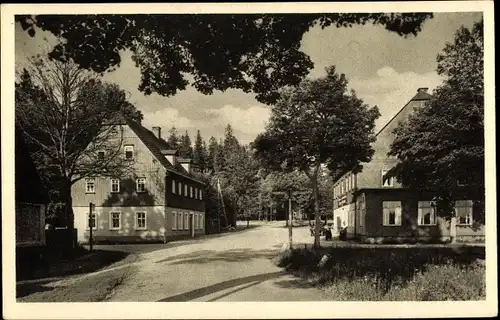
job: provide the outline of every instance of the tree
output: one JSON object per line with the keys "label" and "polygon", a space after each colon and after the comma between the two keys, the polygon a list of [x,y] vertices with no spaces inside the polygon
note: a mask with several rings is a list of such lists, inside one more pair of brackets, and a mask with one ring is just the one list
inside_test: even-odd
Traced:
{"label": "tree", "polygon": [[309,57],[300,50],[300,43],[304,34],[312,27],[319,24],[323,28],[330,26],[343,27],[368,23],[380,25],[402,36],[415,35],[419,32],[424,21],[433,17],[431,13],[326,13],[319,14],[196,14],[164,15],[160,14],[98,15],[16,15],[15,20],[32,36],[36,34],[35,27],[52,33],[62,40],[50,53],[51,57],[61,60],[72,59],[81,67],[101,73],[120,65],[120,50],[131,50],[136,64],[141,70],[139,89],[147,95],[154,93],[164,96],[170,96],[187,87],[190,83],[187,78],[193,78],[192,85],[202,93],[210,94],[215,90],[233,88],[255,93],[258,101],[273,104],[279,96],[278,90],[285,85],[296,85],[307,75],[313,64]]}
{"label": "tree", "polygon": [[169,131],[169,136],[167,140],[168,145],[174,150],[178,150],[179,149],[180,141],[177,130],[175,126],[173,126]]}
{"label": "tree", "polygon": [[193,161],[199,166],[200,170],[204,171],[205,167],[205,151],[204,142],[201,136],[200,131],[201,130],[197,130],[197,134],[196,136],[195,143],[193,151]]}
{"label": "tree", "polygon": [[447,78],[435,91],[426,106],[418,109],[394,130],[395,136],[389,155],[398,157],[399,163],[388,173],[394,176],[404,185],[413,189],[431,191],[435,193],[438,201],[439,214],[447,218],[453,216],[453,195],[457,189],[457,181],[465,181],[469,192],[479,201],[484,200],[484,107],[483,56],[484,49],[483,36],[483,21],[474,24],[472,30],[462,27],[456,32],[454,42],[446,45],[442,54],[437,55],[438,73]]}
{"label": "tree", "polygon": [[72,207],[71,186],[80,179],[99,176],[121,176],[130,169],[128,163],[121,155],[122,132],[114,120],[126,108],[133,112],[131,105],[125,101],[125,92],[117,86],[100,82],[97,78],[70,62],[63,62],[41,58],[32,59],[27,69],[23,71],[20,82],[16,84],[15,99],[15,112],[16,124],[23,132],[33,157],[54,179],[52,183],[60,186],[58,196],[64,201],[68,226],[73,229],[74,223]]}
{"label": "tree", "polygon": [[186,130],[184,135],[181,136],[179,146],[179,156],[186,158],[191,159],[193,155],[193,148],[192,146],[190,137],[187,131],[188,130]]}
{"label": "tree", "polygon": [[226,155],[224,151],[224,143],[222,139],[221,138],[219,142],[217,145],[217,149],[215,150],[214,163],[214,168],[215,172],[219,172],[224,171],[226,159]]}
{"label": "tree", "polygon": [[207,156],[208,154],[207,166],[210,171],[214,171],[215,169],[215,161],[218,148],[218,143],[216,139],[212,136],[209,140],[209,144],[207,148]]}
{"label": "tree", "polygon": [[297,88],[288,88],[282,91],[281,97],[273,108],[268,125],[265,132],[258,135],[254,143],[257,158],[266,166],[275,170],[300,170],[306,174],[309,179],[314,199],[314,209],[316,225],[315,247],[319,247],[320,217],[320,198],[318,184],[318,176],[322,165],[326,164],[329,170],[334,171],[340,169],[352,168],[362,162],[368,162],[374,154],[370,144],[375,140],[374,130],[376,118],[380,115],[377,107],[369,108],[361,99],[357,98],[354,91],[348,92],[347,87],[348,82],[344,74],[337,74],[333,66],[326,69],[327,73],[325,77],[313,80],[304,80]]}

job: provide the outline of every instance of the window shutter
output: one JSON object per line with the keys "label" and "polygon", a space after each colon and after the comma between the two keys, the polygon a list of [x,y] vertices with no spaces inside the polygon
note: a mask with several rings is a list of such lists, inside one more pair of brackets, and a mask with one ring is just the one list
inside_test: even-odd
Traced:
{"label": "window shutter", "polygon": [[384,207],[383,210],[383,225],[387,225],[388,223],[388,209]]}
{"label": "window shutter", "polygon": [[418,223],[416,224],[421,225],[423,222],[423,214],[422,210],[424,210],[420,207],[420,203],[419,201],[418,216]]}

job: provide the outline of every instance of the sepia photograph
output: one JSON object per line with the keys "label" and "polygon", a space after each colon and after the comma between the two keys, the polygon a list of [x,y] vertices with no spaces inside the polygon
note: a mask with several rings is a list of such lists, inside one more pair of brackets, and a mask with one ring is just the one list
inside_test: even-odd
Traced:
{"label": "sepia photograph", "polygon": [[285,318],[497,316],[496,195],[493,6],[492,1],[430,1],[426,2],[213,4],[2,5],[2,216],[3,314],[6,319],[101,318]]}

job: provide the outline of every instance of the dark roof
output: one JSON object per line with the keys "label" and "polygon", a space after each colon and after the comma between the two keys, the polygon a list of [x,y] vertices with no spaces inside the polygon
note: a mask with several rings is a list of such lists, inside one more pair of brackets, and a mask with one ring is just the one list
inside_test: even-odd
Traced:
{"label": "dark roof", "polygon": [[197,179],[185,170],[183,166],[179,163],[171,164],[165,157],[165,155],[176,155],[178,151],[170,149],[168,143],[164,140],[160,138],[160,139],[152,132],[133,120],[123,117],[125,119],[126,123],[146,146],[155,157],[167,170],[176,174],[181,175],[187,177],[192,180],[205,184],[205,183]]}
{"label": "dark roof", "polygon": [[[375,137],[377,138],[380,134],[404,109],[413,101],[423,101],[430,100],[432,96],[427,92],[429,88],[419,88],[416,95],[401,108],[383,127],[376,133]],[[345,170],[334,178],[334,183],[347,173],[353,170],[352,168],[348,170]]]}
{"label": "dark roof", "polygon": [[16,202],[22,202],[40,204],[47,204],[49,201],[48,193],[40,178],[39,172],[38,172],[24,140],[23,134],[20,129],[16,125],[15,132],[15,194]]}
{"label": "dark roof", "polygon": [[192,163],[192,159],[188,158],[179,158],[181,157],[177,158],[177,161],[180,163]]}
{"label": "dark roof", "polygon": [[376,137],[394,120],[409,104],[413,101],[423,101],[430,100],[432,96],[426,92],[428,88],[419,88],[416,95],[409,101],[391,118],[378,132],[375,137]]}
{"label": "dark roof", "polygon": [[178,151],[176,150],[164,149],[160,151],[162,152],[161,153],[164,155],[178,155]]}

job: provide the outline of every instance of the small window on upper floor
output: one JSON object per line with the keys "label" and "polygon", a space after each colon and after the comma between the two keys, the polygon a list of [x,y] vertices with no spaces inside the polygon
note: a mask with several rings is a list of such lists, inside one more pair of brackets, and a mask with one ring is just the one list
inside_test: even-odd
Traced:
{"label": "small window on upper floor", "polygon": [[86,179],[86,193],[95,193],[95,179],[91,178],[87,178],[89,179]]}
{"label": "small window on upper floor", "polygon": [[394,185],[394,178],[392,177],[387,176],[387,174],[389,170],[382,170],[381,174],[382,184],[383,187],[393,187]]}
{"label": "small window on upper floor", "polygon": [[137,178],[136,181],[136,192],[141,193],[146,191],[146,178]]}
{"label": "small window on upper floor", "polygon": [[125,154],[125,158],[128,160],[133,160],[134,158],[134,146],[132,145],[125,145],[124,148]]}
{"label": "small window on upper floor", "polygon": [[177,191],[178,189],[178,194],[181,195],[182,195],[182,183],[180,182],[178,182],[178,187]]}
{"label": "small window on upper floor", "polygon": [[174,180],[172,180],[172,194],[176,194],[176,181]]}
{"label": "small window on upper floor", "polygon": [[184,188],[184,196],[188,197],[188,187],[185,183]]}

